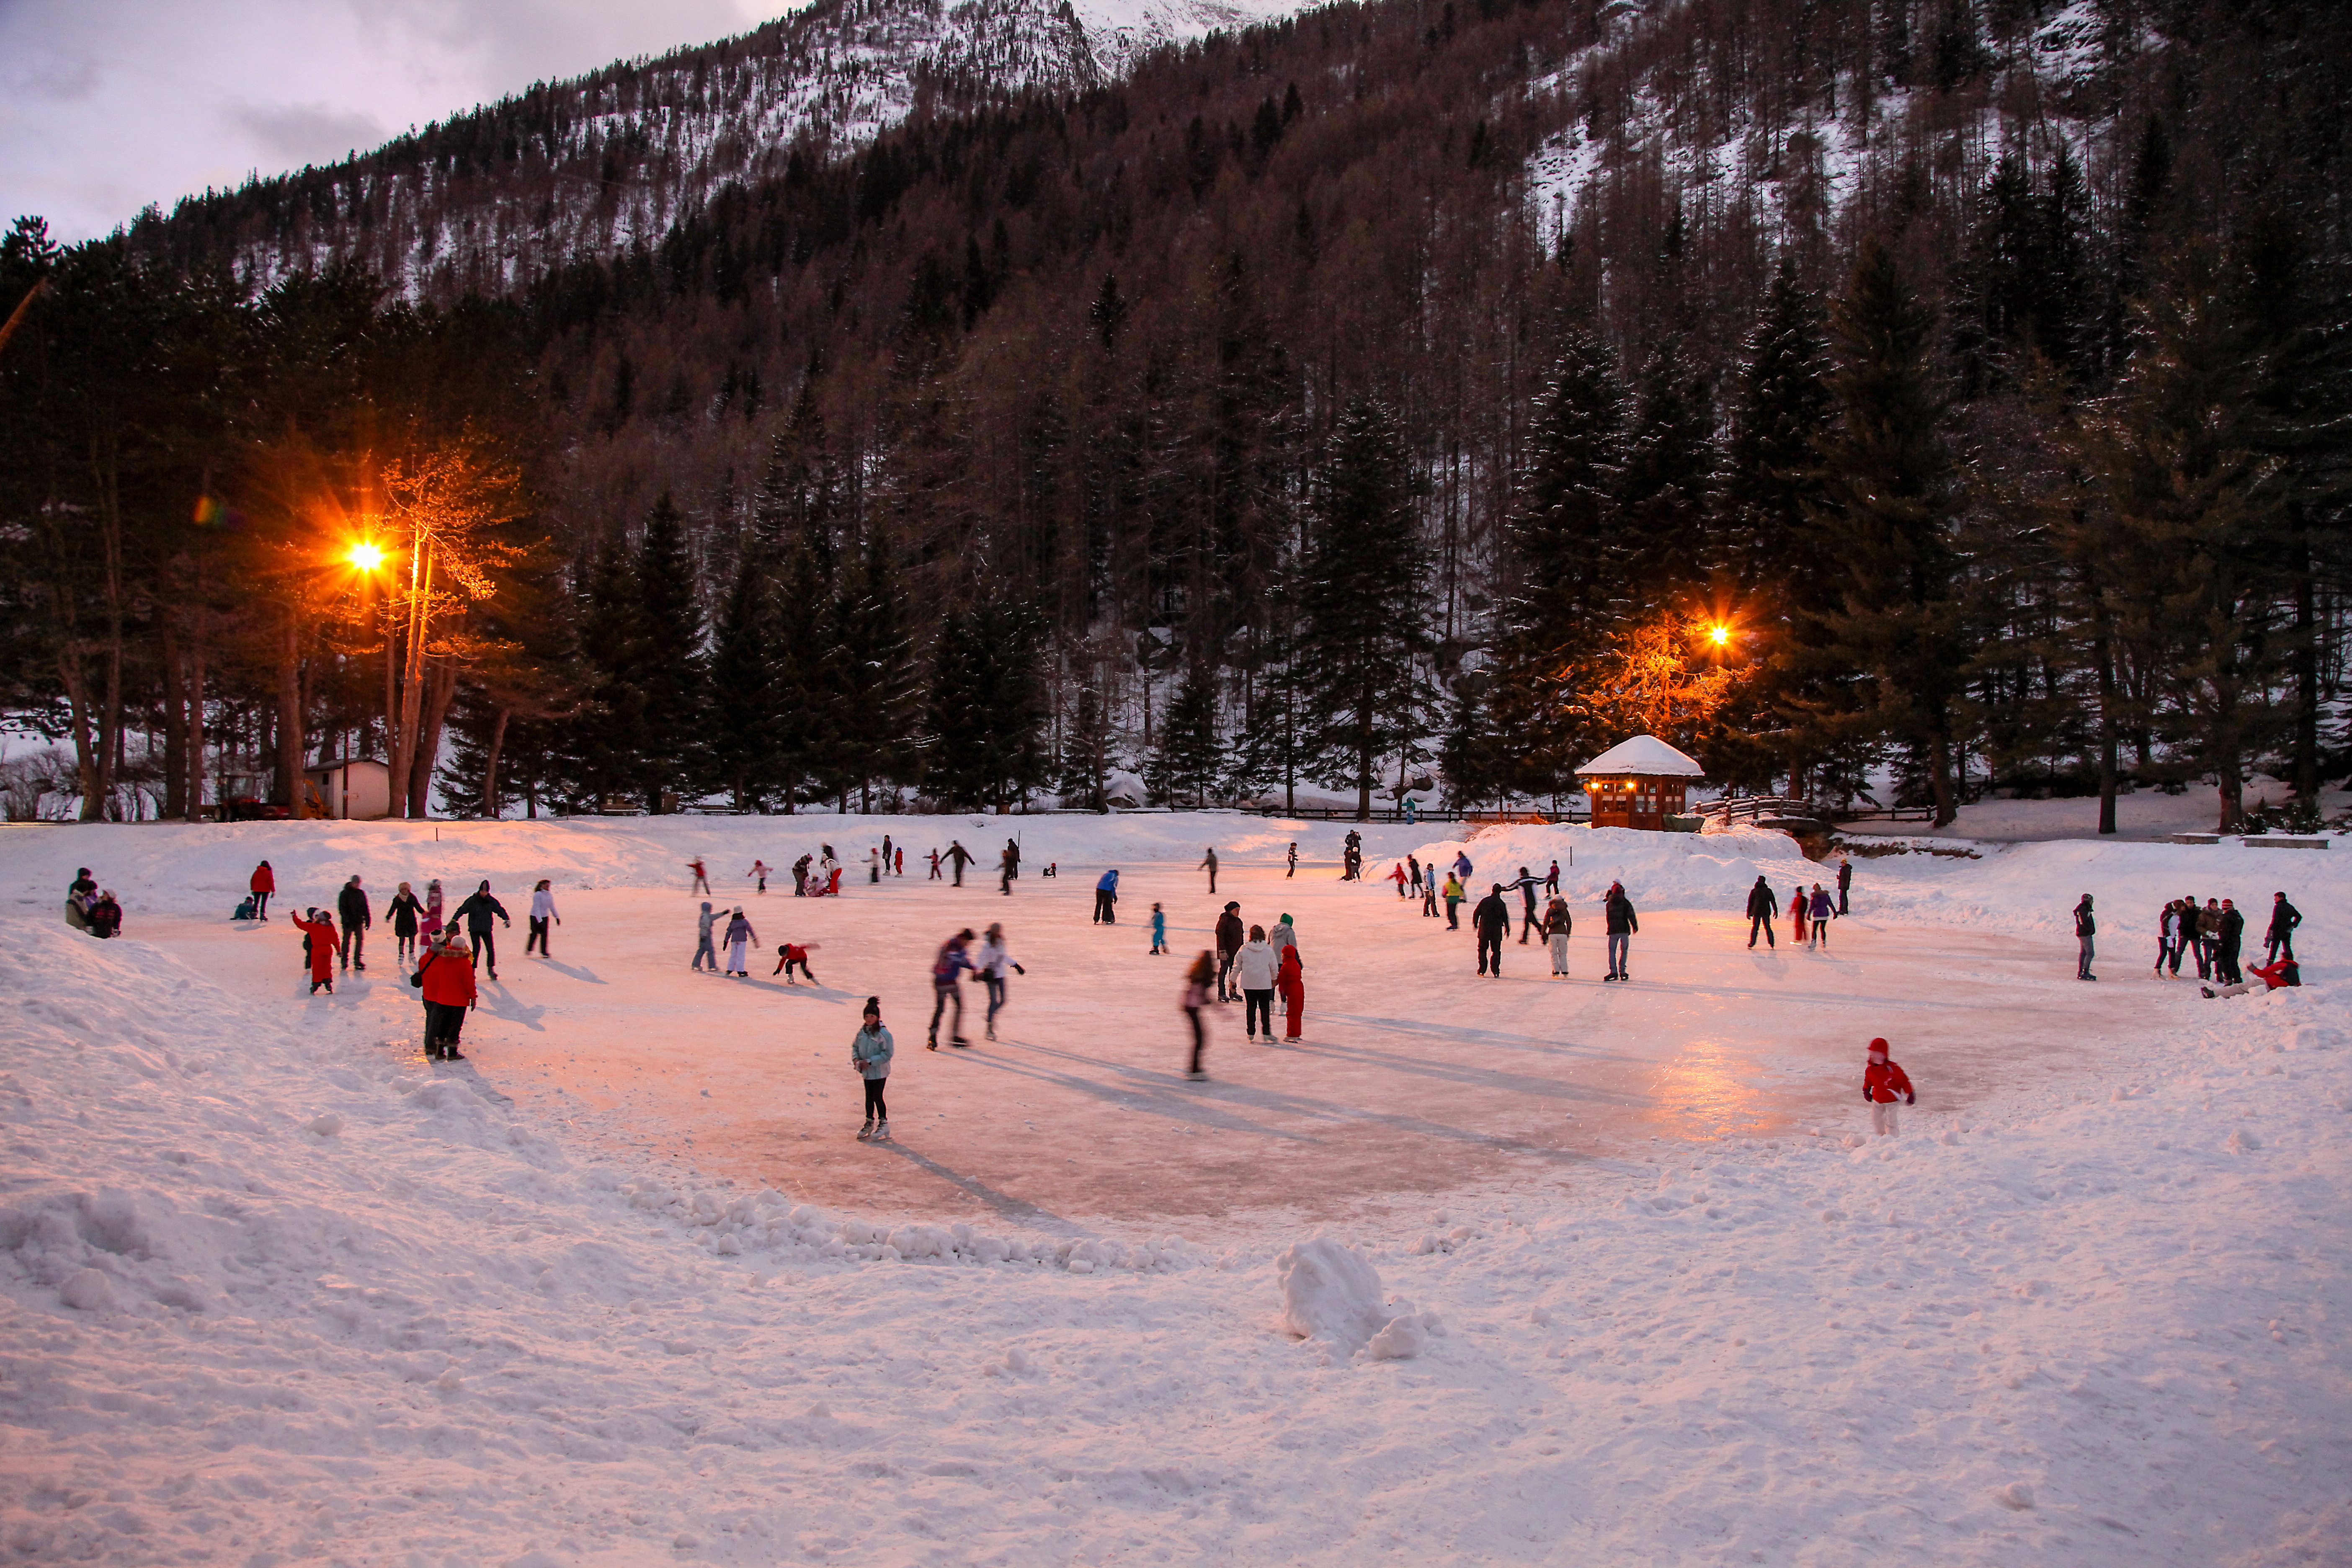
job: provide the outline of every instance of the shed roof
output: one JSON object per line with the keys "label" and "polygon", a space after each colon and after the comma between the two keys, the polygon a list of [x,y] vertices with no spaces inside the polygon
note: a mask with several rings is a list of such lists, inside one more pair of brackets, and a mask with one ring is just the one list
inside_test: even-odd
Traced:
{"label": "shed roof", "polygon": [[1658,776],[1704,778],[1704,768],[1687,754],[1654,735],[1643,734],[1621,742],[1577,770],[1580,775],[1619,773]]}

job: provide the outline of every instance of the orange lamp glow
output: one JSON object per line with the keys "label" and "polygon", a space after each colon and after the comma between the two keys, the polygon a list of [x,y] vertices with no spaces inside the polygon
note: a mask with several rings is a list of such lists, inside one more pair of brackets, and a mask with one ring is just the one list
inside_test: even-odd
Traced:
{"label": "orange lamp glow", "polygon": [[361,571],[373,572],[380,568],[384,561],[384,552],[379,547],[371,543],[362,542],[352,546],[348,552],[347,559],[351,564]]}
{"label": "orange lamp glow", "polygon": [[1731,637],[1731,627],[1718,624],[1710,627],[1709,634],[1712,642],[1718,647],[1727,646]]}

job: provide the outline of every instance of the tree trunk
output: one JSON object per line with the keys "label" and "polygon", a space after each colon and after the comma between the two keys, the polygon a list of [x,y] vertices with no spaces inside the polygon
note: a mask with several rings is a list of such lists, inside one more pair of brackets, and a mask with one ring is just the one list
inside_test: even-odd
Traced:
{"label": "tree trunk", "polygon": [[1947,724],[1939,720],[1930,737],[1931,790],[1935,811],[1934,826],[1948,826],[1956,819],[1958,804],[1953,773],[1953,752]]}
{"label": "tree trunk", "polygon": [[485,817],[497,819],[500,810],[498,785],[498,777],[504,737],[511,711],[505,706],[496,708],[493,724],[486,752],[480,810]]}
{"label": "tree trunk", "polygon": [[406,816],[416,821],[429,816],[430,784],[446,715],[454,700],[457,671],[455,660],[445,656],[432,660],[418,684],[423,689],[414,705],[418,713],[413,759],[406,781]]}
{"label": "tree trunk", "polygon": [[[183,658],[176,629],[176,617],[167,610],[158,617],[161,661],[163,682],[163,704],[164,723],[164,792],[163,815],[167,817],[189,816],[190,782],[187,772]],[[201,795],[201,778],[197,779],[196,793]]]}
{"label": "tree trunk", "polygon": [[[205,635],[208,629],[207,614],[200,604],[194,613],[189,653],[190,658],[187,690],[188,712],[185,739],[188,749],[185,769],[189,789],[186,820],[193,822],[204,820],[206,740],[205,689],[206,685]],[[204,583],[204,575],[200,565],[198,582],[200,602]]]}
{"label": "tree trunk", "polygon": [[2095,573],[2085,569],[2085,584],[2093,627],[2093,648],[2099,697],[2098,726],[2100,744],[2099,776],[2100,805],[2098,831],[2102,836],[2116,833],[2116,801],[2118,786],[2118,728],[2116,721],[2117,690],[2112,634],[2106,603]]}
{"label": "tree trunk", "polygon": [[304,814],[303,767],[307,741],[299,654],[299,628],[295,607],[289,605],[284,609],[278,674],[277,791],[297,820]]}
{"label": "tree trunk", "polygon": [[2296,637],[2290,661],[2295,689],[2292,756],[2292,783],[2299,804],[2316,810],[2320,787],[2319,735],[2322,699],[2318,634],[2311,554],[2306,538],[2298,534],[2294,563]]}
{"label": "tree trunk", "polygon": [[77,786],[82,799],[82,820],[91,820],[89,803],[97,790],[98,768],[94,749],[88,695],[79,644],[69,639],[60,650],[58,662],[60,680],[68,698],[69,718],[76,749]]}

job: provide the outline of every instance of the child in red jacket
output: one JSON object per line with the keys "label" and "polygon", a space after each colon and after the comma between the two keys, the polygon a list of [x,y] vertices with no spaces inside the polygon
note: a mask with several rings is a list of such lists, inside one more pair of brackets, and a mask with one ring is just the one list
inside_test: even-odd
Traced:
{"label": "child in red jacket", "polygon": [[336,931],[332,921],[320,917],[320,911],[314,909],[306,911],[311,919],[297,918],[292,922],[306,934],[311,983],[310,994],[315,994],[322,986],[332,994],[333,963],[337,950]]}
{"label": "child in red jacket", "polygon": [[1903,1068],[1890,1060],[1888,1042],[1883,1037],[1871,1040],[1864,1086],[1864,1098],[1871,1109],[1874,1135],[1897,1135],[1898,1104],[1916,1103],[1916,1091]]}

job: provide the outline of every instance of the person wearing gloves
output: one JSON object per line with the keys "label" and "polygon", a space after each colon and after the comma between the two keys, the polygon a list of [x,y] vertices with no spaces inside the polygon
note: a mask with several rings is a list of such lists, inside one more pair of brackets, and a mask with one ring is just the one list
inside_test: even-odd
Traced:
{"label": "person wearing gloves", "polygon": [[1871,1109],[1874,1135],[1896,1135],[1898,1131],[1898,1105],[1916,1103],[1915,1089],[1902,1068],[1890,1060],[1888,1042],[1882,1037],[1870,1041],[1864,1086],[1864,1098]]}
{"label": "person wearing gloves", "polygon": [[858,1135],[859,1141],[890,1142],[890,1135],[885,1091],[894,1053],[894,1039],[882,1023],[878,997],[870,995],[865,1006],[861,1026],[852,1041],[852,1066],[865,1082],[865,1122]]}
{"label": "person wearing gloves", "polygon": [[366,931],[372,927],[372,911],[359,875],[353,874],[338,894],[337,906],[342,931],[341,960],[343,967],[365,971],[363,953]]}
{"label": "person wearing gloves", "polygon": [[455,926],[446,929],[438,939],[428,943],[411,981],[421,987],[425,1014],[427,1059],[465,1060],[458,1045],[466,1014],[475,1005],[478,992],[470,958]]}
{"label": "person wearing gloves", "polygon": [[1115,906],[1119,871],[1114,868],[1106,871],[1097,883],[1093,923],[1116,924]]}
{"label": "person wearing gloves", "polygon": [[457,915],[463,916],[473,958],[477,962],[486,961],[487,973],[492,981],[497,981],[495,947],[490,923],[494,917],[510,929],[511,921],[502,905],[491,893],[489,882],[486,879],[479,882],[476,894],[468,897],[457,909]]}
{"label": "person wearing gloves", "polygon": [[794,984],[790,971],[797,965],[803,976],[813,984],[820,984],[814,975],[808,962],[808,954],[821,945],[816,943],[800,944],[784,943],[777,948],[779,962],[772,973],[783,973],[788,985]]}
{"label": "person wearing gloves", "polygon": [[562,924],[551,892],[550,879],[541,879],[534,886],[528,922],[526,956],[530,955],[535,944],[541,958],[552,958],[549,944],[550,927]]}
{"label": "person wearing gloves", "polygon": [[2098,978],[2090,971],[2094,960],[2096,926],[2092,895],[2084,893],[2074,910],[2075,934],[2078,940],[2078,981],[2095,981]]}
{"label": "person wearing gloves", "polygon": [[1234,960],[1234,981],[1240,990],[1245,1003],[1245,1034],[1255,1043],[1261,1018],[1268,1043],[1273,1039],[1272,1005],[1281,961],[1278,952],[1267,940],[1264,926],[1250,926],[1247,940]]}
{"label": "person wearing gloves", "polygon": [[698,920],[698,942],[691,966],[697,972],[702,971],[707,958],[711,973],[718,973],[719,966],[713,939],[713,927],[717,918],[710,902],[705,900],[701,904]]}
{"label": "person wearing gloves", "polygon": [[972,968],[983,985],[989,999],[985,1021],[985,1039],[996,1040],[994,1021],[1006,998],[1005,970],[1025,975],[1025,969],[1011,959],[1003,926],[992,922],[986,930],[983,940],[972,957]]}
{"label": "person wearing gloves", "polygon": [[1286,1042],[1296,1043],[1301,1039],[1304,1005],[1303,964],[1296,942],[1279,947],[1280,963],[1276,985],[1284,999],[1286,1014]]}
{"label": "person wearing gloves", "polygon": [[745,915],[741,906],[734,906],[725,933],[725,942],[728,952],[727,973],[730,976],[749,978],[748,952],[750,943],[756,939],[754,931]]}
{"label": "person wearing gloves", "polygon": [[1811,934],[1810,946],[1825,949],[1828,944],[1828,932],[1830,921],[1836,917],[1832,899],[1820,883],[1815,883],[1811,897],[1810,911]]}

